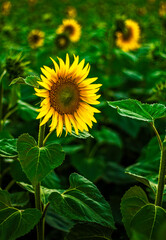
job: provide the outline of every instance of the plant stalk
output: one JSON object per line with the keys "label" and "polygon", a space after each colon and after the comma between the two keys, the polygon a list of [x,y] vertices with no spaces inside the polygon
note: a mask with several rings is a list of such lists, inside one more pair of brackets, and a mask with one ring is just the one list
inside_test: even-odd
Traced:
{"label": "plant stalk", "polygon": [[[43,210],[42,206],[40,190],[41,190],[40,187],[40,181],[35,187],[35,205],[37,209],[41,211],[41,212],[43,216]],[[37,225],[37,240],[44,240],[44,227],[45,221],[43,220],[46,220],[42,217]],[[45,125],[41,125],[43,126],[39,126],[38,141],[38,147],[42,147],[43,145],[44,138],[45,136]]]}
{"label": "plant stalk", "polygon": [[165,182],[166,166],[166,140],[163,144],[161,151],[161,157],[159,171],[158,185],[155,201],[155,205],[158,206],[162,206],[163,195]]}
{"label": "plant stalk", "polygon": [[162,141],[158,132],[154,124],[154,122],[153,122],[151,123],[150,123],[157,137],[161,152],[160,164],[159,169],[159,174],[158,181],[157,192],[155,198],[155,205],[158,206],[162,206],[162,202],[164,189],[165,180],[166,168],[166,141],[164,140],[163,144]]}

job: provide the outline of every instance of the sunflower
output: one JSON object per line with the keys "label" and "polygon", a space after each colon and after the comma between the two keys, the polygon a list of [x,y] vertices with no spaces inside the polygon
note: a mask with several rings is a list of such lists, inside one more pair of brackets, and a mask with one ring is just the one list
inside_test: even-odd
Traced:
{"label": "sunflower", "polygon": [[101,112],[89,104],[95,105],[101,103],[97,99],[101,96],[96,94],[102,84],[91,84],[97,80],[97,78],[85,78],[89,75],[90,67],[88,63],[84,68],[85,59],[79,63],[79,57],[74,57],[74,61],[70,67],[70,63],[68,54],[66,54],[66,62],[59,58],[59,65],[51,58],[54,64],[55,70],[45,66],[41,70],[45,76],[41,75],[42,81],[37,82],[45,89],[34,88],[37,96],[44,98],[40,104],[41,108],[38,110],[39,112],[37,119],[43,118],[40,124],[41,126],[47,122],[52,117],[52,121],[50,127],[51,133],[55,128],[57,136],[61,136],[63,130],[63,126],[67,127],[66,128],[66,134],[71,133],[72,127],[78,136],[79,131],[88,131],[88,126],[91,128],[93,124],[91,123],[96,121],[93,114]]}
{"label": "sunflower", "polygon": [[159,14],[162,18],[163,17],[166,15],[166,3],[164,2],[162,2],[160,3]]}
{"label": "sunflower", "polygon": [[32,49],[35,49],[40,47],[43,46],[44,42],[44,36],[45,36],[44,32],[43,32],[39,30],[35,29],[33,30],[29,33],[28,38],[29,44]]}
{"label": "sunflower", "polygon": [[69,43],[69,39],[65,34],[61,34],[57,36],[55,40],[55,42],[56,46],[60,49],[64,49],[68,47]]}
{"label": "sunflower", "polygon": [[81,27],[76,20],[72,19],[64,19],[63,22],[63,24],[59,26],[56,32],[58,34],[60,34],[65,33],[69,35],[69,38],[71,42],[75,42],[79,41],[81,34]]}
{"label": "sunflower", "polygon": [[2,15],[6,15],[5,16],[9,15],[12,5],[10,1],[5,1],[2,5]]}
{"label": "sunflower", "polygon": [[69,18],[75,18],[77,14],[77,12],[75,8],[71,6],[69,6],[66,11]]}
{"label": "sunflower", "polygon": [[124,22],[124,29],[121,31],[116,32],[116,45],[124,51],[127,51],[134,50],[140,47],[139,41],[140,37],[140,29],[138,23],[132,20],[129,19]]}

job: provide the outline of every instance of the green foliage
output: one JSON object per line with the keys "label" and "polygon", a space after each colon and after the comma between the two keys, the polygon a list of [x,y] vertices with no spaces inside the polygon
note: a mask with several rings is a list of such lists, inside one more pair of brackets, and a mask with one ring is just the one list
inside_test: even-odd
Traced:
{"label": "green foliage", "polygon": [[17,84],[26,84],[33,87],[37,87],[38,89],[39,85],[37,82],[37,81],[41,81],[39,77],[37,76],[28,76],[25,78],[20,77],[13,79],[10,84],[10,85]]}
{"label": "green foliage", "polygon": [[110,102],[109,100],[108,105],[114,108],[117,108],[118,113],[123,116],[139,120],[148,122],[152,122],[156,119],[164,117],[166,117],[166,108],[164,105],[160,104],[144,104],[138,101],[138,100],[131,99],[127,99],[125,100]]}
{"label": "green foliage", "polygon": [[9,193],[6,191],[0,190],[0,235],[2,240],[7,240],[5,239],[14,240],[26,234],[31,231],[38,222],[41,216],[41,214],[39,210],[30,208],[25,210],[20,210],[12,206],[12,202],[11,202]]}
{"label": "green foliage", "polygon": [[23,134],[18,138],[17,145],[17,149],[20,162],[23,169],[29,179],[33,185],[35,185],[39,182],[52,170],[62,164],[62,163],[64,159],[64,153],[60,145],[54,144],[50,144],[46,146],[39,148],[34,138],[32,137],[28,134]]}
{"label": "green foliage", "polygon": [[10,156],[10,158],[18,156],[17,155],[16,140],[17,139],[1,139],[0,142],[0,156],[3,157],[9,158]]}
{"label": "green foliage", "polygon": [[51,194],[49,198],[49,201],[56,211],[58,213],[69,218],[69,219],[74,220],[92,222],[98,223],[104,226],[108,227],[115,228],[113,219],[111,209],[109,205],[102,196],[98,189],[97,189],[95,185],[88,180],[75,173],[70,175],[70,188],[65,191],[61,193],[57,191]]}
{"label": "green foliage", "polygon": [[69,234],[65,237],[65,240],[99,240],[97,239],[104,240],[109,240],[113,239],[111,237],[112,233],[112,229],[102,226],[98,224],[93,224],[89,223],[85,224],[79,224],[81,223],[77,224],[71,229]]}
{"label": "green foliage", "polygon": [[145,146],[137,162],[137,163],[134,164],[126,168],[126,173],[132,176],[137,180],[141,182],[152,189],[155,193],[156,192],[158,180],[158,172],[160,159],[161,155],[159,145],[157,140],[155,136],[148,144],[149,145]]}

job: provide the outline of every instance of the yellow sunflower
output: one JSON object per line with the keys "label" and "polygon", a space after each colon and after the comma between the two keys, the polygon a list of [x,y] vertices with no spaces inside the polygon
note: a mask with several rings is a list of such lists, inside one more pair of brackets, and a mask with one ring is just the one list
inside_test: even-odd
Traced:
{"label": "yellow sunflower", "polygon": [[32,49],[35,49],[40,47],[43,46],[44,42],[45,33],[39,30],[35,29],[33,30],[29,33],[28,38],[29,44]]}
{"label": "yellow sunflower", "polygon": [[77,14],[77,12],[75,8],[71,6],[70,5],[67,9],[67,11],[66,11],[69,18],[75,18]]}
{"label": "yellow sunflower", "polygon": [[72,127],[78,136],[79,131],[88,131],[88,126],[91,128],[93,124],[91,123],[96,121],[93,114],[101,112],[89,104],[95,105],[101,103],[97,99],[101,96],[96,94],[102,84],[91,84],[97,80],[97,78],[85,78],[89,75],[90,67],[88,63],[84,68],[85,59],[79,63],[79,57],[74,56],[74,60],[70,67],[69,57],[66,53],[66,62],[59,58],[59,65],[51,58],[54,64],[55,70],[45,66],[41,70],[45,76],[41,75],[42,81],[37,82],[45,89],[34,88],[37,96],[44,98],[40,105],[41,107],[38,111],[40,112],[36,119],[43,118],[40,124],[41,125],[45,124],[52,117],[52,121],[50,127],[50,131],[56,130],[57,136],[61,136],[63,130],[63,126],[67,127],[66,128],[66,134],[72,132]]}
{"label": "yellow sunflower", "polygon": [[127,51],[134,50],[140,47],[139,41],[140,37],[140,28],[137,22],[129,19],[125,21],[125,26],[123,32],[116,32],[116,45],[124,51]]}
{"label": "yellow sunflower", "polygon": [[2,15],[6,15],[5,16],[9,15],[12,5],[10,1],[5,1],[4,3],[3,1],[2,8]]}
{"label": "yellow sunflower", "polygon": [[166,15],[166,3],[164,2],[162,2],[160,3],[159,14],[162,18],[163,17]]}
{"label": "yellow sunflower", "polygon": [[58,34],[67,33],[69,36],[69,38],[71,42],[75,42],[79,41],[81,34],[81,27],[76,20],[72,19],[64,19],[63,22],[63,24],[59,26],[56,32]]}

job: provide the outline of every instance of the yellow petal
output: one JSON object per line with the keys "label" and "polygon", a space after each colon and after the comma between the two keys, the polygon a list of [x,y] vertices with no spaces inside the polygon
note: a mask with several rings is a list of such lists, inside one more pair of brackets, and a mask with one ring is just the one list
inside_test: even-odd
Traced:
{"label": "yellow petal", "polygon": [[71,123],[66,113],[64,116],[64,117],[66,129],[66,136],[68,131],[70,134],[72,129],[71,127]]}
{"label": "yellow petal", "polygon": [[63,119],[61,115],[59,113],[58,115],[58,122],[56,130],[57,134],[57,136],[61,136],[63,128]]}
{"label": "yellow petal", "polygon": [[73,116],[73,115],[68,114],[68,116],[74,128],[76,134],[78,135],[78,128],[76,122],[76,121]]}
{"label": "yellow petal", "polygon": [[47,89],[47,90],[51,90],[51,87],[46,83],[45,82],[37,81],[39,84],[40,85]]}
{"label": "yellow petal", "polygon": [[52,118],[52,122],[50,126],[50,131],[52,131],[56,128],[58,120],[58,114],[59,116],[58,112],[54,111]]}
{"label": "yellow petal", "polygon": [[40,124],[40,126],[44,125],[49,119],[52,115],[54,111],[55,110],[51,107],[47,114],[44,118]]}

